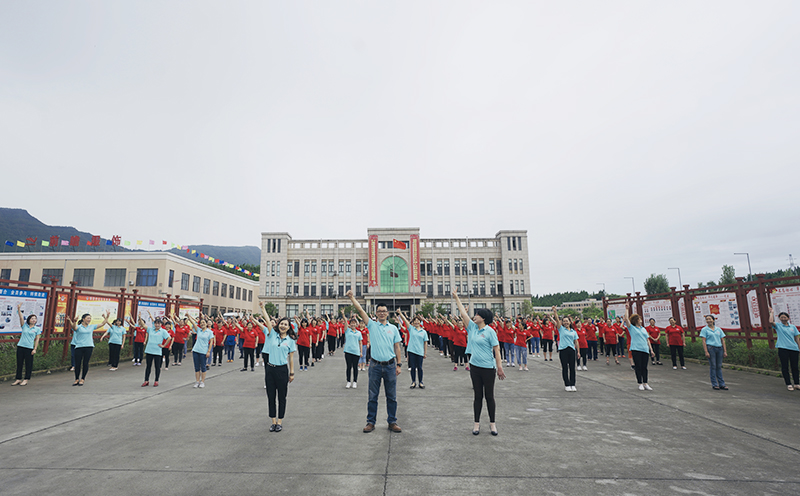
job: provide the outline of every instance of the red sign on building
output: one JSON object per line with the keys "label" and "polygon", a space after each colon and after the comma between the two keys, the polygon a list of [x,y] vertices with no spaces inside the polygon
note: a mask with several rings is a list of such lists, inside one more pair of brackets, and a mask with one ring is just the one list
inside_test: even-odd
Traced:
{"label": "red sign on building", "polygon": [[369,235],[369,287],[378,287],[378,235]]}

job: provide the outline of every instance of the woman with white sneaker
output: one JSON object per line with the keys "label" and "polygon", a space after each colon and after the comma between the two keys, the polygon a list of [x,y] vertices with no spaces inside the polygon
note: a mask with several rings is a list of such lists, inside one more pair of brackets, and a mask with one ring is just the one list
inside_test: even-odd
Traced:
{"label": "woman with white sneaker", "polygon": [[[353,316],[350,320],[345,332],[344,354],[346,363],[346,388],[357,388],[358,370],[359,370],[358,363],[361,357],[362,349],[361,342],[363,338],[362,334],[358,329],[358,320]],[[343,317],[345,311],[340,310]],[[351,369],[353,381],[351,383]]]}
{"label": "woman with white sneaker", "polygon": [[[575,329],[578,336],[579,349],[579,353],[577,365],[577,370],[589,370],[586,365],[589,354],[589,346],[587,338],[587,333],[585,328],[579,319],[574,324]],[[583,364],[581,367],[581,360],[582,359]]]}
{"label": "woman with white sneaker", "polygon": [[637,314],[630,315],[630,307],[626,302],[626,311],[623,320],[629,331],[630,337],[630,351],[633,361],[639,390],[653,390],[648,384],[648,372],[647,367],[649,358],[655,357],[650,340],[650,336],[647,330],[641,326],[642,322],[641,317]]}
{"label": "woman with white sneaker", "polygon": [[575,374],[576,360],[580,358],[578,336],[576,332],[573,328],[569,317],[564,317],[559,321],[556,307],[552,305],[553,316],[554,322],[561,324],[558,330],[559,339],[557,348],[562,368],[562,376],[565,386],[565,391],[573,392],[577,391],[575,384]]}

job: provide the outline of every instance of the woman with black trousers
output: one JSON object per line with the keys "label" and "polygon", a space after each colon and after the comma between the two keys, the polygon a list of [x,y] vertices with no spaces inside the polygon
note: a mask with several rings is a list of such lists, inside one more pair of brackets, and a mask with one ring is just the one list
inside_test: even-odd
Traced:
{"label": "woman with black trousers", "polygon": [[103,316],[103,322],[99,325],[91,325],[92,318],[90,314],[83,314],[81,318],[74,320],[66,316],[67,323],[72,327],[74,336],[73,340],[75,345],[74,353],[75,357],[75,381],[72,386],[83,386],[88,372],[89,364],[94,347],[93,334],[96,330],[101,328],[108,324],[108,318],[111,312],[107,312]]}
{"label": "woman with black trousers", "polygon": [[[294,379],[294,366],[293,357],[296,350],[296,335],[288,318],[283,316],[277,323],[277,329],[274,329],[269,319],[264,321],[264,325],[260,324],[266,335],[266,339],[264,348],[269,355],[269,361],[265,369],[265,379],[269,413],[272,423],[269,429],[270,432],[280,432],[282,428],[282,421],[285,415],[288,386]],[[262,303],[263,314],[268,315]],[[277,410],[275,404],[276,396],[278,403]]]}
{"label": "woman with black trousers", "polygon": [[577,333],[573,328],[572,324],[569,317],[563,317],[559,322],[556,307],[552,307],[554,321],[561,324],[558,330],[559,337],[558,344],[558,348],[559,356],[562,367],[562,376],[565,386],[565,391],[572,392],[577,392],[575,384],[576,378],[575,374],[576,360],[580,358],[579,345],[579,341]]}

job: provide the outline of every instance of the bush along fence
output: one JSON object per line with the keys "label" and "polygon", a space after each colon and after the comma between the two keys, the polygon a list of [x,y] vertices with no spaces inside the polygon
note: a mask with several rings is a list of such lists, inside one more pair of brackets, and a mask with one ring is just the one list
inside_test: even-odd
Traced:
{"label": "bush along fence", "polygon": [[[68,286],[59,286],[53,278],[49,284],[10,280],[0,280],[0,375],[13,372],[15,365],[15,346],[19,338],[20,329],[17,307],[21,308],[25,317],[31,314],[37,315],[37,324],[43,328],[34,364],[36,370],[51,369],[70,365],[70,344],[72,337],[72,329],[66,322],[66,316],[70,315],[75,320],[87,312],[92,316],[92,324],[101,324],[105,312],[110,313],[109,323],[118,317],[136,320],[141,317],[147,321],[173,312],[177,315],[190,314],[197,318],[202,308],[203,300],[184,298],[167,294],[160,296],[140,295],[136,289],[128,293],[124,287],[115,292],[77,286],[74,281]],[[98,358],[107,359],[107,340],[101,343],[96,340],[106,331],[106,327],[94,333]],[[122,357],[131,356],[133,336],[130,331],[126,334]]]}
{"label": "bush along fence", "polygon": [[769,320],[769,307],[773,308],[776,315],[783,310],[800,322],[800,287],[797,277],[766,279],[765,274],[758,274],[751,281],[740,277],[730,284],[691,289],[686,285],[680,290],[673,286],[668,293],[648,295],[628,293],[626,297],[602,300],[605,317],[612,319],[624,315],[626,304],[630,305],[631,313],[641,314],[646,326],[650,318],[655,319],[657,327],[663,330],[669,325],[669,317],[674,318],[685,330],[687,356],[699,355],[695,358],[705,358],[699,342],[699,333],[705,325],[705,315],[712,315],[716,320],[717,326],[723,329],[727,337],[728,361],[739,365],[778,370],[778,356],[775,347],[777,336]]}

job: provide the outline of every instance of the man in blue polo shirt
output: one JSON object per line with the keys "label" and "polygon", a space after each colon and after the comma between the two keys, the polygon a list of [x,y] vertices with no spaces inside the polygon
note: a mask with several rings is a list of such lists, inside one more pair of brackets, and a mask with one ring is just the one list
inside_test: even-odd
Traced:
{"label": "man in blue polo shirt", "polygon": [[367,423],[363,430],[365,433],[372,432],[375,428],[381,379],[384,383],[388,417],[388,429],[394,432],[403,432],[397,423],[396,379],[402,370],[400,347],[401,337],[396,326],[388,322],[388,308],[384,305],[379,305],[376,309],[377,322],[370,318],[355,298],[351,289],[346,294],[367,326],[371,350],[371,360],[369,370],[369,393]]}

